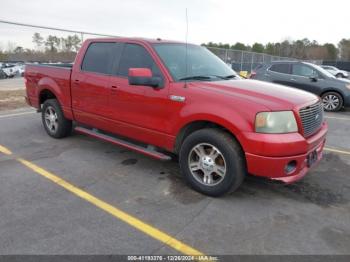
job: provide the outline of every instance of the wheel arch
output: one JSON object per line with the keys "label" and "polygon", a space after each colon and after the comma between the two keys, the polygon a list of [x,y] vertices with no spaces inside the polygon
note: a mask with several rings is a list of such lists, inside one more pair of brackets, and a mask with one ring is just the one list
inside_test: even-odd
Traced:
{"label": "wheel arch", "polygon": [[62,97],[63,95],[61,89],[57,83],[52,79],[47,77],[43,77],[45,78],[40,79],[38,83],[38,93],[39,109],[40,109],[42,104],[48,99],[57,99],[60,105],[62,106]]}
{"label": "wheel arch", "polygon": [[325,91],[324,89],[320,95],[321,99],[323,95],[330,92],[338,93],[342,98],[344,102],[344,94],[339,90],[332,88],[327,88]]}
{"label": "wheel arch", "polygon": [[45,88],[41,90],[39,94],[39,105],[42,105],[46,100],[51,99],[57,99],[57,97],[54,92],[53,92],[49,89],[47,88]]}
{"label": "wheel arch", "polygon": [[242,143],[242,141],[237,128],[233,127],[233,126],[221,121],[214,121],[210,119],[196,119],[198,120],[193,120],[186,123],[180,128],[178,133],[177,133],[174,145],[174,153],[177,154],[179,153],[181,146],[186,137],[187,137],[194,132],[201,129],[206,128],[216,128],[222,130],[226,132],[238,143],[244,153],[244,151]]}

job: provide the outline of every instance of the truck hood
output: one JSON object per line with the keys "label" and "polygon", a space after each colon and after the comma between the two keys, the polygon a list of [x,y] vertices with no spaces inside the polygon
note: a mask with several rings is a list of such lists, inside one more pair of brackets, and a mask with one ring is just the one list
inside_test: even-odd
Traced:
{"label": "truck hood", "polygon": [[266,107],[272,111],[276,111],[291,110],[296,107],[302,106],[309,103],[314,103],[318,100],[317,96],[308,92],[285,86],[256,80],[231,80],[229,81],[201,82],[200,87],[204,89],[212,91],[222,95],[231,96],[240,99],[248,100],[252,102]]}

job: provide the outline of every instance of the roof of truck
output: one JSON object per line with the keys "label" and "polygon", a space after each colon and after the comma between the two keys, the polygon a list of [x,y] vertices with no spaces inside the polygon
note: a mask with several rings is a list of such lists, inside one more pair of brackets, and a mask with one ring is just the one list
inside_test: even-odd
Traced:
{"label": "roof of truck", "polygon": [[172,40],[168,40],[159,38],[155,39],[148,38],[134,37],[117,37],[113,38],[90,38],[86,40],[89,41],[118,41],[122,42],[133,41],[144,42],[153,44],[154,43],[184,43],[184,42]]}

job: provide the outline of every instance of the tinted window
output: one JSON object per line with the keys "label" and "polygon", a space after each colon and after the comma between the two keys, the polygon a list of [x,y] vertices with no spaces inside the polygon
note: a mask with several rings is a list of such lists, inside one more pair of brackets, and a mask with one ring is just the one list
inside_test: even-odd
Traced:
{"label": "tinted window", "polygon": [[309,77],[313,76],[317,74],[315,70],[315,69],[312,68],[308,66],[300,64],[294,64],[293,67],[292,74],[295,75],[307,77]]}
{"label": "tinted window", "polygon": [[119,64],[118,75],[124,76],[128,76],[129,67],[130,68],[149,68],[152,72],[154,77],[155,76],[161,76],[161,74],[157,66],[152,58],[148,52],[145,48],[139,45],[135,44],[126,44],[124,48],[122,56]]}
{"label": "tinted window", "polygon": [[82,70],[85,71],[101,73],[106,74],[110,74],[111,72],[114,60],[114,51],[115,43],[92,43],[88,48],[88,49],[85,55],[82,65]]}
{"label": "tinted window", "polygon": [[290,64],[273,64],[270,68],[269,70],[275,72],[287,74],[291,73],[290,72]]}

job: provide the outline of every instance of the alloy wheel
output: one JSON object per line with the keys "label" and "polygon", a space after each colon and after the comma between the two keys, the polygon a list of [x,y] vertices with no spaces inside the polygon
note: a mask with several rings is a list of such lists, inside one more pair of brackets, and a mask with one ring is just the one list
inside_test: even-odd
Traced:
{"label": "alloy wheel", "polygon": [[332,111],[336,109],[339,105],[340,101],[338,97],[332,94],[330,94],[323,97],[323,105],[326,111],[327,110]]}
{"label": "alloy wheel", "polygon": [[49,130],[51,133],[55,133],[57,131],[58,127],[58,118],[57,114],[55,110],[52,106],[48,106],[45,111],[44,117],[46,126]]}
{"label": "alloy wheel", "polygon": [[226,162],[224,157],[222,153],[214,146],[210,144],[206,143],[202,143],[193,147],[189,154],[188,160],[188,164],[190,171],[192,175],[197,181],[203,185],[208,186],[214,186],[220,183],[224,179],[227,170],[226,166]]}

